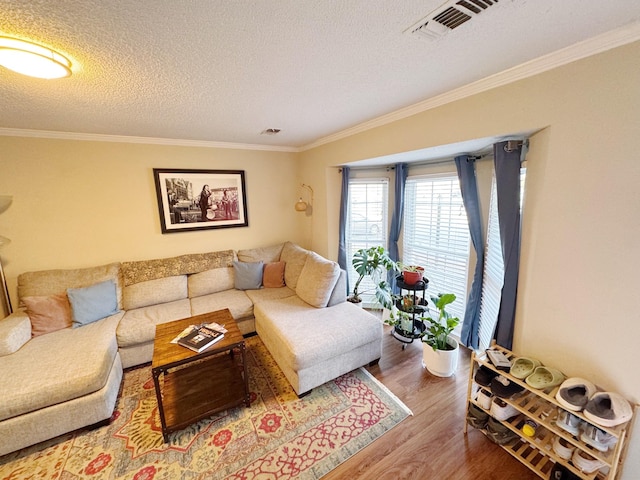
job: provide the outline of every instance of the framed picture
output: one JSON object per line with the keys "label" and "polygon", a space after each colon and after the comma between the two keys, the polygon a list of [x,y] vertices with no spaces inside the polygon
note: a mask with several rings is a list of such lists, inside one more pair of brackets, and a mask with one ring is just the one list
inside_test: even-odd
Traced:
{"label": "framed picture", "polygon": [[219,170],[153,169],[155,181],[162,233],[170,233],[215,228],[243,227],[248,225],[244,171]]}

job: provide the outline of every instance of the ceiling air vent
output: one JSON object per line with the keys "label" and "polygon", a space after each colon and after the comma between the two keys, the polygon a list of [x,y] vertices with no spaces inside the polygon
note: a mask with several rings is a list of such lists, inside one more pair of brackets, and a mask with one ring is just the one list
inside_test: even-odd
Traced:
{"label": "ceiling air vent", "polygon": [[423,38],[431,40],[436,39],[465,23],[492,6],[498,3],[499,0],[450,0],[405,31],[407,33]]}

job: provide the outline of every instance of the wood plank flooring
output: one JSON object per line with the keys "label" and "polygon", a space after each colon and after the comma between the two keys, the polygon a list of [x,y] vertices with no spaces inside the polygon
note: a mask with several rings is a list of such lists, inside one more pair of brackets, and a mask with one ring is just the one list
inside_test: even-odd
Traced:
{"label": "wood plank flooring", "polygon": [[458,371],[451,378],[439,378],[428,373],[421,365],[422,345],[416,340],[402,351],[402,344],[390,335],[390,327],[385,326],[383,355],[378,365],[366,368],[412,410],[413,415],[324,477],[328,480],[343,479],[373,479],[378,480],[393,479],[520,480],[539,479],[539,477],[501,448],[490,441],[480,432],[470,427],[466,436],[463,432],[470,357],[470,351],[461,347]]}

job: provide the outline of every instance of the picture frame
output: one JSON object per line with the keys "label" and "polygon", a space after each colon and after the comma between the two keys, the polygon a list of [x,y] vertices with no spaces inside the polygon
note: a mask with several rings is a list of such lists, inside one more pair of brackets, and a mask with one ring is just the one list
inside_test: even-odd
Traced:
{"label": "picture frame", "polygon": [[153,169],[162,234],[220,228],[248,227],[248,219],[244,170],[163,169]]}

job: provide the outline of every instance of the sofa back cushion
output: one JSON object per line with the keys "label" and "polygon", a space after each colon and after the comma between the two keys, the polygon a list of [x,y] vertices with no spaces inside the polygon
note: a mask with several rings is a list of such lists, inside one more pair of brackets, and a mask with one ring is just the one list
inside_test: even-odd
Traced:
{"label": "sofa back cushion", "polygon": [[280,260],[285,262],[285,282],[288,287],[294,290],[296,289],[299,278],[306,261],[307,256],[310,252],[291,242],[286,242],[283,247]]}
{"label": "sofa back cushion", "polygon": [[26,307],[22,298],[32,296],[46,296],[66,293],[67,288],[83,288],[107,280],[115,281],[118,308],[122,308],[121,272],[119,262],[106,265],[80,269],[50,270],[23,273],[18,276],[18,286],[19,306]]}
{"label": "sofa back cushion", "polygon": [[279,261],[280,259],[284,244],[281,244],[265,247],[251,249],[239,250],[237,253],[238,260],[242,262],[256,262],[261,261],[266,264],[267,263]]}
{"label": "sofa back cushion", "polygon": [[296,294],[307,303],[315,307],[320,308],[326,307],[339,277],[341,271],[339,265],[322,257],[314,252],[309,252],[297,283]]}
{"label": "sofa back cushion", "polygon": [[194,274],[188,276],[188,297],[192,298],[228,290],[234,288],[234,272],[232,267],[225,267],[221,268],[217,268]]}
{"label": "sofa back cushion", "polygon": [[125,310],[135,309],[157,304],[166,303],[187,298],[187,275],[179,275],[139,282],[125,287],[123,291],[123,305]]}

